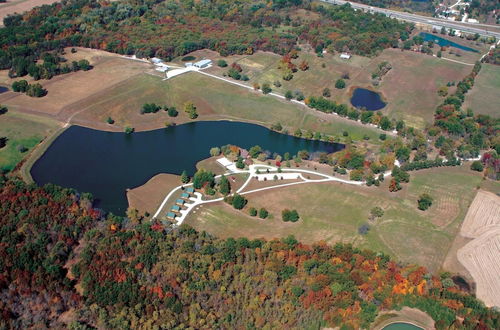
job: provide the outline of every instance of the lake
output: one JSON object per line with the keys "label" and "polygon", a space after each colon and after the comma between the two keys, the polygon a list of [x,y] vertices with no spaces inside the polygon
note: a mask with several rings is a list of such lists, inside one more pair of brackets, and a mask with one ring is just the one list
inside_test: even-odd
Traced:
{"label": "lake", "polygon": [[392,323],[384,327],[382,330],[423,330],[422,328],[409,323],[401,322],[395,322],[397,323]]}
{"label": "lake", "polygon": [[365,108],[366,110],[373,111],[379,110],[385,107],[386,103],[382,101],[380,94],[376,92],[367,89],[361,88],[356,88],[353,93],[351,99],[351,103],[354,107],[359,108]]}
{"label": "lake", "polygon": [[442,47],[453,47],[466,51],[474,52],[478,52],[478,50],[468,47],[462,45],[449,40],[441,37],[435,34],[424,32],[420,32],[419,36],[423,37],[424,41],[432,41]]}
{"label": "lake", "polygon": [[43,155],[32,167],[31,174],[37,184],[53,183],[61,186],[74,188],[81,192],[91,192],[96,200],[96,206],[122,216],[127,209],[126,189],[142,185],[155,175],[161,173],[181,174],[184,169],[191,175],[196,171],[195,165],[199,161],[208,157],[211,147],[233,144],[247,149],[258,144],[265,150],[278,153],[282,155],[287,152],[294,156],[298,151],[306,149],[310,152],[333,152],[343,149],[345,145],[302,139],[275,132],[258,125],[238,122],[222,121],[200,121],[162,129],[131,134],[106,132],[77,126],[70,127],[57,138]]}

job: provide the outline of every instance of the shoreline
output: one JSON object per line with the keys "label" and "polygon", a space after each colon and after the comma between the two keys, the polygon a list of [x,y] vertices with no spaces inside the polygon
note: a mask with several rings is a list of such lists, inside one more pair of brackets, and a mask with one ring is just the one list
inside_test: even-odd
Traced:
{"label": "shoreline", "polygon": [[20,170],[19,168],[19,173],[21,177],[26,183],[31,184],[36,183],[31,175],[31,170],[36,161],[41,158],[56,139],[68,128],[73,125],[69,124],[61,127],[48,136],[44,139],[35,147],[22,164]]}

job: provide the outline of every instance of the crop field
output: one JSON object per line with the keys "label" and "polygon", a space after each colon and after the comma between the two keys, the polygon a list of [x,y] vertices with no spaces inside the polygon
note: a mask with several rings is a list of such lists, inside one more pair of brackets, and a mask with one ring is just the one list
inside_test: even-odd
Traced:
{"label": "crop field", "polygon": [[[402,261],[420,263],[435,271],[439,269],[466,213],[468,207],[474,196],[476,187],[481,181],[481,177],[464,167],[457,168],[441,168],[412,172],[410,183],[397,193],[390,193],[387,188],[388,180],[380,188],[368,187],[360,187],[337,183],[306,184],[275,189],[245,196],[249,199],[247,207],[242,211],[237,211],[223,203],[203,206],[197,214],[191,214],[186,222],[199,230],[205,230],[223,237],[258,237],[269,238],[282,237],[292,234],[301,240],[309,243],[321,240],[331,243],[339,241],[352,243],[360,247],[388,253]],[[425,191],[435,198],[433,206],[425,212],[417,209],[417,197]],[[281,211],[286,208],[296,209],[302,218],[296,223],[286,223],[281,220]],[[269,219],[263,220],[248,216],[248,207],[264,207],[272,214]],[[376,206],[383,208],[385,214],[380,218],[373,221],[369,220],[370,210]],[[366,222],[371,228],[367,235],[358,234],[358,228]],[[443,208],[450,210],[449,214],[444,214]]]}
{"label": "crop field", "polygon": [[[377,141],[380,131],[340,117],[326,114],[304,107],[298,106],[271,96],[264,96],[260,91],[252,91],[196,73],[188,73],[164,82],[160,77],[144,74],[129,79],[94,96],[90,97],[79,103],[80,113],[73,118],[73,122],[85,125],[94,122],[103,123],[109,115],[116,121],[115,126],[121,126],[130,125],[139,130],[143,130],[163,127],[166,122],[184,123],[189,120],[183,110],[183,104],[189,101],[195,104],[199,115],[198,120],[213,120],[228,119],[248,121],[267,126],[273,123],[279,122],[291,131],[299,126],[305,129],[316,129],[331,135],[340,135],[343,130],[348,131],[353,139],[362,139],[365,134],[369,136],[372,141]],[[140,109],[144,103],[155,102],[161,105],[176,106],[180,116],[171,119],[164,111],[154,114],[140,114]]]}
{"label": "crop field", "polygon": [[484,114],[494,116],[499,116],[500,112],[500,67],[495,65],[482,63],[482,68],[478,76],[476,77],[474,86],[471,91],[467,94],[465,101],[465,107],[473,109],[476,114]]}
{"label": "crop field", "polygon": [[481,299],[488,306],[500,306],[500,297],[497,292],[500,292],[500,261],[500,226],[497,225],[485,232],[462,248],[458,252],[458,258],[471,274],[475,281],[477,286],[476,293],[477,297]]}
{"label": "crop field", "polygon": [[[7,137],[8,140],[6,146],[0,150],[0,169],[5,170],[11,170],[43,139],[58,128],[58,122],[47,118],[39,117],[32,115],[17,113],[10,111],[0,117],[0,137]],[[23,153],[19,150],[23,146],[27,149]]]}
{"label": "crop field", "polygon": [[492,193],[480,190],[477,194],[468,211],[461,229],[461,234],[466,237],[473,238],[477,237],[490,228],[494,226],[500,226],[500,197]]}

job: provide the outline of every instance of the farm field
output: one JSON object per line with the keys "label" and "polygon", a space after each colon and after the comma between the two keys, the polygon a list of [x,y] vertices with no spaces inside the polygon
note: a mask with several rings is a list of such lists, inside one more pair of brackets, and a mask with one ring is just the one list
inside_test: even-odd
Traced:
{"label": "farm field", "polygon": [[495,65],[483,63],[482,68],[478,76],[476,77],[474,86],[465,99],[464,107],[473,109],[476,114],[482,114],[494,116],[498,116],[500,113],[500,67]]}
{"label": "farm field", "polygon": [[[271,96],[263,96],[261,92],[247,90],[243,88],[196,73],[188,73],[164,82],[157,76],[143,74],[129,79],[101,93],[88,98],[78,104],[81,112],[73,118],[73,122],[84,125],[94,123],[104,123],[107,117],[112,117],[115,121],[115,126],[122,127],[128,125],[134,126],[138,130],[145,130],[164,127],[165,122],[180,124],[189,120],[183,110],[183,104],[188,101],[192,102],[196,105],[199,116],[197,120],[218,120],[223,119],[242,120],[267,126],[279,122],[291,131],[297,128],[319,130],[330,135],[340,135],[343,130],[348,131],[353,139],[361,140],[366,133],[372,141],[377,141],[380,131],[340,117],[326,114],[304,107],[298,106]],[[174,118],[169,117],[164,111],[154,114],[140,114],[140,109],[144,103],[155,102],[161,105],[176,106],[180,116]]]}
{"label": "farm field", "polygon": [[[205,230],[223,237],[260,237],[269,238],[282,237],[292,234],[304,242],[312,242],[321,240],[331,243],[339,241],[352,243],[360,247],[388,253],[405,262],[415,262],[426,266],[435,271],[439,269],[456,234],[475,193],[475,188],[481,181],[481,177],[464,166],[457,168],[444,168],[425,170],[411,173],[411,181],[399,193],[390,193],[387,188],[388,180],[379,188],[359,187],[336,183],[306,184],[295,187],[287,187],[260,193],[247,195],[249,201],[247,206],[241,213],[222,203],[204,206],[195,214],[191,214],[185,222],[200,230]],[[426,212],[417,209],[417,197],[425,191],[435,198],[433,206]],[[286,208],[296,209],[302,218],[296,223],[286,223],[281,220],[281,211]],[[252,206],[257,208],[264,207],[270,211],[271,218],[264,220],[247,216],[247,209]],[[374,221],[368,220],[370,209],[376,206],[382,207],[385,213],[383,217]],[[367,222],[372,228],[367,235],[358,235],[358,228]]]}
{"label": "farm field", "polygon": [[[0,169],[10,171],[44,138],[56,130],[60,126],[57,122],[51,119],[37,116],[10,111],[5,114],[0,116],[0,137],[7,137],[8,140],[6,146],[0,150]],[[23,145],[26,149],[25,153],[19,150]]]}

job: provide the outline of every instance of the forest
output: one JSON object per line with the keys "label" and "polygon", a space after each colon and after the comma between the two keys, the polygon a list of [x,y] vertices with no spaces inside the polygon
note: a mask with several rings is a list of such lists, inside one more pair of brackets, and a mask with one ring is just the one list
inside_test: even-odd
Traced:
{"label": "forest", "polygon": [[2,312],[0,322],[2,328],[43,327],[81,329],[104,328],[110,329],[149,328],[284,328],[317,328],[327,326],[339,326],[343,329],[368,327],[381,311],[410,306],[423,310],[435,320],[437,329],[457,328],[496,329],[500,328],[500,315],[455,285],[449,274],[431,274],[422,266],[399,263],[386,255],[341,244],[330,246],[320,242],[313,245],[302,244],[292,236],[277,240],[219,239],[184,225],[176,229],[157,221],[142,223],[138,220],[112,216],[92,207],[92,196],[51,185],[38,187],[13,179],[2,178],[0,216],[0,301]]}
{"label": "forest", "polygon": [[[305,0],[279,0],[243,1],[220,0],[197,2],[190,0],[169,0],[163,1],[141,0],[129,0],[117,2],[102,2],[94,0],[65,0],[60,3],[38,7],[24,14],[10,15],[4,19],[5,27],[0,29],[0,69],[11,69],[12,75],[22,76],[43,56],[47,57],[46,53],[60,51],[62,47],[79,46],[94,48],[122,54],[135,54],[139,57],[158,57],[169,60],[193,51],[206,48],[217,51],[224,56],[232,54],[251,54],[258,50],[270,51],[283,55],[289,53],[299,43],[308,43],[319,53],[326,47],[333,51],[349,51],[357,54],[372,56],[384,49],[398,44],[398,40],[407,38],[413,27],[381,15],[356,12],[349,6],[325,6]],[[305,10],[307,19],[297,14],[299,10]]]}

